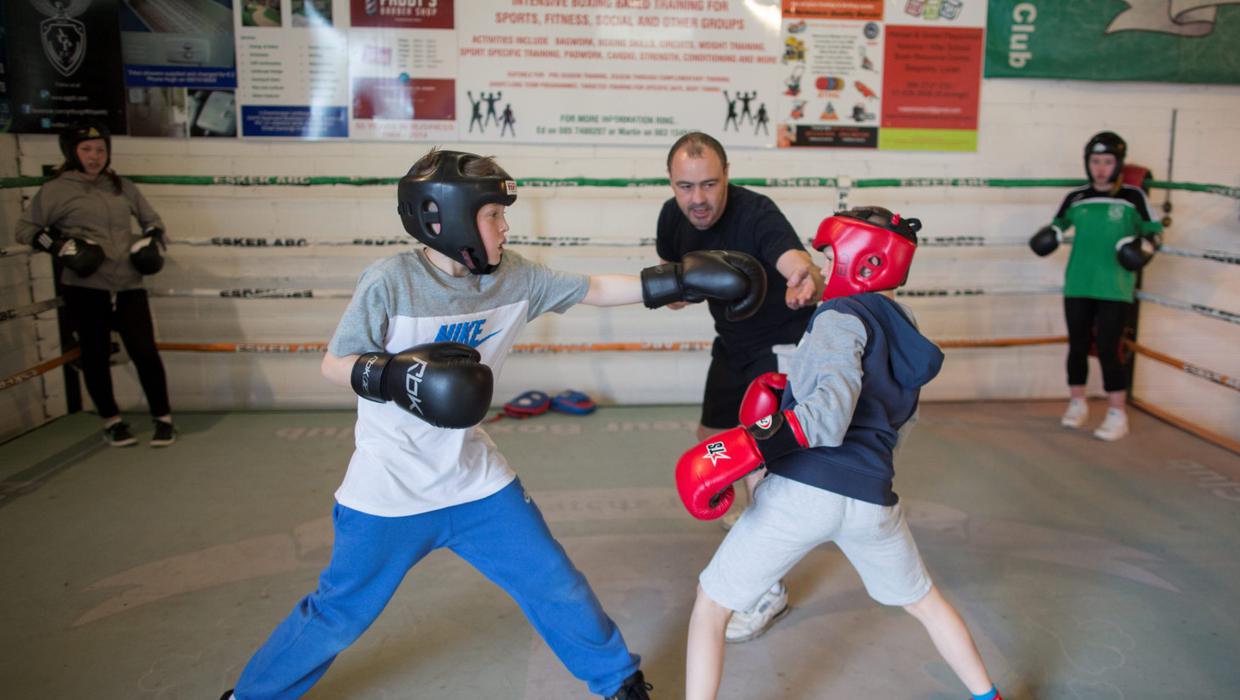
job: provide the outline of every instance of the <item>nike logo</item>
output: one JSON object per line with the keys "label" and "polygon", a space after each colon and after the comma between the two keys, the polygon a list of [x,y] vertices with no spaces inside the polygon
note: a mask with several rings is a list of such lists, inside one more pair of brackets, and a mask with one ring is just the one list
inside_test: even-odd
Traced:
{"label": "nike logo", "polygon": [[489,339],[503,331],[495,331],[480,337],[486,323],[486,318],[480,320],[447,324],[443,324],[436,335],[435,342],[456,342],[465,344],[471,347],[477,348]]}

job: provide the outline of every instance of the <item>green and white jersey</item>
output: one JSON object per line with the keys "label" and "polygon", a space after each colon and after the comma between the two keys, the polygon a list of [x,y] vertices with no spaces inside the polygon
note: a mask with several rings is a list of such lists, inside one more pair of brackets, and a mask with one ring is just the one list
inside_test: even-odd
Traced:
{"label": "green and white jersey", "polygon": [[1052,224],[1066,232],[1070,227],[1075,229],[1070,258],[1066,270],[1064,296],[1130,302],[1134,299],[1135,273],[1121,267],[1116,258],[1116,244],[1125,237],[1153,234],[1162,231],[1161,223],[1152,219],[1148,200],[1142,189],[1124,184],[1118,192],[1100,191],[1087,186],[1072,191],[1065,198]]}

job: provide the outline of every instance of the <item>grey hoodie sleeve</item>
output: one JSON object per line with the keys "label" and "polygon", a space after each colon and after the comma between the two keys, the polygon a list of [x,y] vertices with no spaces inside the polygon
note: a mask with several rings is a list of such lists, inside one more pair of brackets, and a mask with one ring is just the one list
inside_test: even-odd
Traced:
{"label": "grey hoodie sleeve", "polygon": [[142,233],[152,226],[162,229],[165,228],[161,218],[149,203],[139,189],[130,180],[122,179],[122,188],[131,205],[131,209],[140,226]]}
{"label": "grey hoodie sleeve", "polygon": [[797,400],[794,412],[811,447],[825,446],[832,447],[842,445],[860,394],[863,374],[862,359],[868,337],[864,323],[855,316],[828,309],[816,316],[811,331],[804,336],[788,360],[788,381]]}

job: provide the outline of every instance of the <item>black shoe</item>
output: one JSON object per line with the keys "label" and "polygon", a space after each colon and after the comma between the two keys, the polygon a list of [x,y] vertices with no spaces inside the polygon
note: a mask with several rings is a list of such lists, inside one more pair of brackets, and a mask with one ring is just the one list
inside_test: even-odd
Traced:
{"label": "black shoe", "polygon": [[645,682],[643,672],[638,670],[623,681],[620,687],[616,693],[608,697],[607,700],[651,700],[648,691],[654,689],[652,685]]}
{"label": "black shoe", "polygon": [[106,427],[103,430],[105,442],[114,447],[121,447],[133,445],[137,443],[136,439],[125,422],[121,421]]}
{"label": "black shoe", "polygon": [[233,695],[233,690],[229,689],[223,693],[219,700],[235,700],[235,697]]}
{"label": "black shoe", "polygon": [[154,425],[154,433],[149,443],[151,447],[162,447],[170,445],[174,443],[176,439],[176,432],[175,428],[171,422],[156,419],[153,421]]}

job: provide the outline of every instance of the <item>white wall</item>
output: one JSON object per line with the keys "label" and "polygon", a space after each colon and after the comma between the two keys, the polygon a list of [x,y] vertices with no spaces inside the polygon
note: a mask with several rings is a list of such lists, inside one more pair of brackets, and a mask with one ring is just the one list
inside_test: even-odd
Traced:
{"label": "white wall", "polygon": [[[56,370],[0,391],[0,443],[64,413],[63,371]],[[59,355],[59,341],[54,312],[47,312],[37,318],[27,315],[0,321],[0,378],[6,378],[35,366],[41,362]],[[54,294],[50,277],[50,263],[46,255],[35,258],[23,254],[0,255],[0,312],[28,306],[34,301],[51,298]],[[0,248],[16,247],[14,236],[15,223],[22,209],[22,189],[0,189]],[[0,177],[12,177],[18,174],[17,137],[0,133]]]}
{"label": "white wall", "polygon": [[[1130,143],[1130,161],[1147,164],[1165,178],[1173,107],[1179,110],[1174,179],[1240,184],[1235,163],[1240,162],[1240,87],[996,80],[983,84],[979,151],[969,154],[812,150],[731,150],[734,177],[836,176],[867,177],[1083,177],[1080,151],[1090,134],[1106,128],[1120,132]],[[291,236],[319,239],[402,236],[392,187],[142,187],[165,219],[172,237],[197,238],[220,235]],[[114,164],[122,174],[400,176],[429,144],[261,142],[116,138]],[[495,396],[502,401],[524,389],[578,388],[607,403],[694,402],[699,396],[707,359],[705,352],[518,355],[509,359]],[[317,379],[317,357],[166,353],[174,404],[178,409],[348,405],[351,397]],[[366,263],[387,251],[367,248],[245,249],[175,247],[169,267],[149,285],[153,288],[289,287],[350,288]],[[320,341],[328,338],[346,302],[331,299],[283,300],[164,299],[154,302],[160,338],[179,341]],[[853,190],[850,203],[878,203],[924,220],[924,235],[982,235],[995,240],[1023,240],[1053,215],[1064,189],[928,189]],[[514,236],[579,235],[631,240],[652,236],[657,211],[668,189],[525,189],[510,215]],[[925,391],[928,399],[1047,398],[1065,395],[1062,345],[1021,349],[950,351],[943,375]],[[1056,296],[987,296],[947,299],[908,299],[928,335],[937,340],[1063,334],[1061,302]],[[995,289],[1060,284],[1066,251],[1043,260],[1020,248],[923,248],[908,286]],[[601,311],[582,307],[531,325],[523,342],[669,341],[710,339],[712,332],[705,309],[648,311],[640,307]],[[518,177],[662,177],[665,148],[550,147],[498,144],[484,149]],[[1166,353],[1192,357],[1232,376],[1239,374],[1235,325],[1146,310],[1141,335]],[[1162,256],[1149,272],[1149,285],[1162,293],[1240,311],[1234,267]],[[1240,250],[1236,200],[1175,193],[1175,222],[1167,241],[1179,246]],[[1214,429],[1232,435],[1239,431],[1237,392],[1204,388],[1200,379],[1147,372],[1143,361],[1137,389],[1167,404],[1195,403],[1191,397],[1209,397],[1198,418],[1230,416],[1230,423]],[[655,260],[653,248],[525,248],[522,253],[556,266],[591,272],[634,272]],[[838,201],[835,190],[766,189],[805,237]],[[60,159],[53,138],[23,135],[20,139],[21,172],[31,174]],[[142,405],[131,369],[117,384],[124,404]]]}

